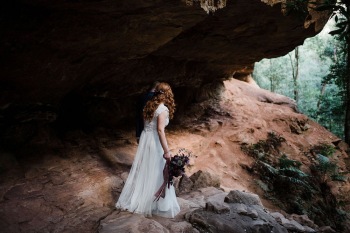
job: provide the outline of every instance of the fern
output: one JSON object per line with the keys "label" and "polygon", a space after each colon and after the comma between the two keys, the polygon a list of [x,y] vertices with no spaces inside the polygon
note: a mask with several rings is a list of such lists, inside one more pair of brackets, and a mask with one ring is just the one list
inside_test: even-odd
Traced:
{"label": "fern", "polygon": [[327,178],[328,177],[329,177],[334,181],[346,181],[346,177],[343,175],[338,173],[338,166],[334,163],[330,161],[328,157],[324,156],[325,155],[318,154],[317,157],[318,163],[312,167],[320,176],[321,182],[326,182]]}
{"label": "fern", "polygon": [[281,168],[292,167],[301,168],[299,167],[303,164],[299,161],[290,159],[284,154],[279,158],[279,165]]}
{"label": "fern", "polygon": [[264,168],[265,168],[264,170],[268,172],[270,175],[274,176],[278,174],[279,173],[277,169],[270,165],[264,162],[260,161],[259,160],[259,165],[260,165]]}
{"label": "fern", "polygon": [[299,169],[295,167],[289,167],[285,168],[279,169],[279,173],[281,173],[290,177],[302,178],[307,177],[309,176],[307,174],[303,172]]}
{"label": "fern", "polygon": [[329,158],[321,154],[318,154],[317,156],[318,162],[323,164],[324,163],[329,163]]}
{"label": "fern", "polygon": [[277,149],[280,145],[281,147],[281,143],[286,141],[285,138],[284,138],[276,133],[277,132],[270,131],[272,132],[268,132],[268,137],[266,141],[267,144],[271,146],[272,146]]}
{"label": "fern", "polygon": [[335,174],[331,175],[332,182],[333,181],[341,181],[346,182],[347,181],[347,177],[343,175],[339,174]]}
{"label": "fern", "polygon": [[280,175],[279,177],[283,182],[298,186],[303,186],[303,187],[311,189],[311,186],[307,184],[307,183],[300,179],[295,177],[286,176],[284,175]]}
{"label": "fern", "polygon": [[272,158],[277,157],[275,156],[279,155],[278,147],[280,147],[282,142],[286,141],[283,137],[274,132],[269,132],[266,140],[259,140],[257,143],[248,145],[249,144],[245,144],[241,145],[241,150],[245,153],[251,156],[257,160],[267,162],[271,162]]}
{"label": "fern", "polygon": [[319,164],[315,166],[318,171],[322,173],[334,173],[336,171],[337,167],[338,166],[334,163],[330,162],[329,158],[320,154],[318,156],[317,154],[318,163]]}

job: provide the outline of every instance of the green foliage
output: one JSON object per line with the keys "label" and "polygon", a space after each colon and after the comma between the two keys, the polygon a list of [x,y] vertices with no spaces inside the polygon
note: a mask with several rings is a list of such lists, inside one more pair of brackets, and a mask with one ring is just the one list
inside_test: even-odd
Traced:
{"label": "green foliage", "polygon": [[290,159],[284,154],[279,158],[279,166],[282,168],[286,168],[290,167],[301,168],[299,167],[303,164],[299,161]]}
{"label": "green foliage", "polygon": [[295,167],[287,167],[285,168],[281,168],[279,169],[279,173],[284,175],[285,176],[291,177],[298,178],[308,177],[308,175],[301,171],[299,168]]}
{"label": "green foliage", "polygon": [[334,173],[336,169],[336,164],[330,162],[329,158],[320,154],[317,155],[318,164],[314,166],[318,172],[319,171],[322,174],[326,175],[328,173]]}
{"label": "green foliage", "polygon": [[346,177],[341,174],[338,173],[338,167],[335,163],[331,162],[329,158],[323,155],[319,154],[317,156],[317,164],[316,164],[311,167],[317,174],[316,178],[317,176],[323,184],[327,182],[327,178],[329,178],[334,181],[346,181]]}
{"label": "green foliage", "polygon": [[[310,199],[311,195],[309,190],[313,188],[308,183],[309,176],[300,170],[302,163],[296,160],[290,159],[284,154],[280,155],[279,148],[285,140],[282,136],[274,132],[269,132],[266,140],[260,140],[258,143],[250,145],[244,145],[241,147],[244,152],[256,159],[255,163],[252,170],[257,173],[262,181],[260,183],[264,183],[264,190],[267,190],[273,193],[288,203],[295,202],[295,198],[301,195]],[[277,160],[275,159],[276,157],[280,157]]]}
{"label": "green foliage", "polygon": [[325,143],[321,143],[321,144],[313,146],[311,150],[312,152],[316,154],[320,154],[324,156],[329,157],[333,156],[333,154],[334,154],[336,150],[334,146],[333,146]]}
{"label": "green foliage", "polygon": [[[299,168],[293,167],[287,167],[283,168],[279,167],[275,168],[275,167],[267,163],[259,161],[255,165],[255,169],[258,170],[261,176],[261,179],[268,183],[272,187],[271,190],[278,194],[285,194],[285,192],[291,192],[287,196],[291,194],[295,195],[290,191],[301,191],[300,187],[309,189],[312,187],[308,183],[306,179],[309,176],[303,172]],[[289,189],[285,189],[286,186]]]}
{"label": "green foliage", "polygon": [[332,12],[331,19],[333,16],[336,23],[336,28],[330,32],[328,33],[333,36],[338,36],[340,40],[347,39],[348,41],[349,37],[349,33],[350,15],[346,4],[349,4],[349,1],[343,0],[338,1],[334,0],[330,0],[326,1],[322,4],[315,4],[316,6],[314,9],[317,11],[330,11]]}
{"label": "green foliage", "polygon": [[277,169],[279,170],[277,178],[275,182],[275,186],[278,190],[283,192],[284,193],[285,191],[290,192],[290,190],[279,190],[280,188],[284,188],[285,186],[289,187],[293,191],[297,191],[297,192],[301,191],[301,187],[303,190],[307,189],[311,189],[311,187],[308,183],[307,179],[308,175],[303,172],[298,168],[292,167],[282,168]]}
{"label": "green foliage", "polygon": [[305,188],[310,188],[310,186],[307,181],[306,178],[309,176],[300,170],[301,162],[299,161],[294,160],[290,159],[284,154],[279,158],[279,160],[278,177],[277,175],[278,182],[288,183],[294,185],[296,189],[298,186],[302,186]]}
{"label": "green foliage", "polygon": [[346,91],[347,74],[346,47],[346,43],[343,41],[339,41],[334,53],[336,54],[334,63],[330,67],[330,73],[324,77],[323,76],[322,83],[328,86],[324,95],[320,97],[320,103],[321,103],[319,108],[312,117],[321,124],[334,133],[344,139],[344,130],[345,114],[347,94]]}
{"label": "green foliage", "polygon": [[277,154],[279,154],[277,148],[281,146],[282,142],[286,141],[285,140],[282,136],[272,131],[268,132],[267,139],[265,140],[260,140],[255,144],[249,145],[245,144],[241,146],[242,151],[258,160],[264,161],[266,162],[271,161],[271,157],[272,157]]}
{"label": "green foliage", "polygon": [[[331,14],[330,21],[334,24],[332,29],[327,33],[340,43],[345,42],[345,48],[338,53],[334,52],[334,58],[330,68],[331,73],[322,76],[326,77],[322,82],[320,90],[321,93],[317,95],[317,87],[310,91],[310,89],[307,91],[305,96],[299,95],[297,99],[295,95],[299,109],[338,136],[349,142],[349,130],[350,120],[349,109],[350,95],[348,86],[350,81],[348,77],[350,64],[346,56],[349,50],[350,38],[350,0],[325,0],[321,1],[305,0],[287,0],[285,3],[285,10],[287,13],[294,12],[305,17],[308,13],[308,6],[314,8],[314,10],[323,12],[327,11]],[[270,75],[270,81],[274,80],[278,80],[278,86],[283,85],[282,79],[274,76],[272,72]],[[288,90],[282,90],[283,94],[292,98],[291,91],[293,88],[291,84]],[[330,49],[326,49],[323,54],[330,58],[333,56]],[[309,100],[316,97],[317,105],[311,105]],[[346,55],[341,60],[335,57],[342,52]],[[274,92],[279,91],[271,85],[270,90]],[[274,61],[277,65],[282,59]],[[259,76],[264,72],[255,72]],[[275,67],[270,67],[269,70],[275,70]],[[297,83],[294,88],[300,86]],[[299,93],[296,89],[294,93]],[[301,98],[302,103],[298,102]],[[285,83],[290,83],[290,80],[286,82]],[[273,64],[270,61],[270,66]],[[322,53],[319,54],[321,58]]]}
{"label": "green foliage", "polygon": [[259,176],[262,181],[259,182],[260,186],[263,184],[264,191],[271,194],[265,194],[269,199],[273,200],[278,204],[282,204],[287,206],[283,207],[296,213],[300,214],[304,214],[303,207],[303,200],[310,200],[313,194],[313,189],[308,181],[310,176],[299,169],[301,164],[297,161],[289,159],[286,155],[282,155],[279,159],[279,163],[275,165],[270,164],[259,160],[254,164],[254,169]]}
{"label": "green foliage", "polygon": [[[345,42],[331,36],[327,33],[334,28],[335,21],[329,21],[322,32],[312,38],[305,40],[304,45],[299,47],[299,76],[297,85],[299,94],[298,105],[299,110],[341,138],[344,138],[344,130],[346,94],[345,85],[347,76],[346,63],[346,46]],[[292,69],[288,55],[283,57],[271,59],[265,59],[255,64],[253,76],[259,86],[263,88],[289,97],[294,99],[293,90],[294,89],[293,82]],[[291,57],[294,57],[294,51],[291,51]]]}
{"label": "green foliage", "polygon": [[271,132],[268,132],[268,136],[266,141],[267,143],[267,144],[271,145],[275,148],[279,147],[280,145],[281,147],[281,143],[286,141],[285,138],[284,138],[280,135],[273,131],[269,131]]}
{"label": "green foliage", "polygon": [[[290,91],[290,86],[292,86],[292,80],[287,77],[292,77],[292,72],[290,66],[290,62],[288,57],[280,57],[282,58],[268,59],[262,59],[259,63],[255,63],[255,67],[254,69],[253,76],[258,85],[263,88],[274,92],[286,95],[291,97],[293,94],[291,89]],[[287,93],[282,91],[283,90],[287,91]]]}
{"label": "green foliage", "polygon": [[258,161],[255,165],[258,170],[262,171],[263,179],[267,179],[269,180],[278,175],[278,169],[275,168],[269,164],[261,161]]}
{"label": "green foliage", "polygon": [[[311,152],[317,155],[317,162],[310,167],[313,175],[307,174],[301,170],[302,162],[288,158],[288,156],[279,151],[281,144],[285,139],[274,132],[270,132],[266,140],[260,140],[257,144],[245,145],[241,147],[243,151],[256,159],[250,171],[257,175],[260,178],[255,182],[265,191],[264,196],[269,199],[289,213],[306,214],[312,218],[316,223],[330,225],[338,230],[342,229],[343,214],[338,207],[337,201],[326,181],[346,181],[345,173],[339,173],[337,164],[331,162],[329,158],[334,154],[335,149],[332,145],[322,144],[312,147]],[[324,155],[319,154],[324,153]]]}
{"label": "green foliage", "polygon": [[301,170],[302,162],[290,158],[285,154],[279,152],[280,144],[286,140],[282,137],[274,132],[269,132],[266,140],[261,140],[255,144],[242,146],[242,151],[257,159],[250,170],[260,178],[255,182],[264,190],[264,196],[278,205],[289,213],[306,214],[312,218],[318,224],[325,224],[330,225],[338,230],[341,230],[345,215],[338,207],[337,202],[326,181],[346,181],[345,173],[338,173],[338,166],[329,159],[334,153],[335,149],[333,145],[325,144],[314,146],[311,150],[312,154],[317,154],[317,162],[310,167],[313,175],[309,175]]}
{"label": "green foliage", "polygon": [[342,175],[345,174],[346,174],[348,173],[344,173],[342,174],[335,174],[331,175],[332,182],[333,181],[341,181],[346,182],[347,180],[346,176]]}

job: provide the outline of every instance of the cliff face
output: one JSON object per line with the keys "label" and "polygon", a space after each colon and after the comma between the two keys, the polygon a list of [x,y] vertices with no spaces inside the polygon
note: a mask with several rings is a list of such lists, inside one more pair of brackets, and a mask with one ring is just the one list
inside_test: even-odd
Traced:
{"label": "cliff face", "polygon": [[[81,124],[90,126],[103,125],[110,127],[128,122],[133,113],[133,104],[137,95],[144,91],[152,81],[163,80],[170,83],[178,97],[177,102],[185,107],[190,102],[202,100],[202,92],[211,84],[211,89],[224,78],[232,76],[239,78],[251,73],[253,63],[263,58],[276,57],[287,53],[302,43],[304,39],[314,35],[323,25],[324,16],[307,17],[307,29],[303,26],[305,17],[291,13],[287,16],[282,15],[280,3],[273,7],[257,0],[213,1],[214,6],[221,9],[207,13],[200,6],[208,10],[210,6],[204,1],[149,1],[137,0],[117,1],[113,0],[95,1],[56,1],[16,0],[5,4],[1,14],[1,31],[0,48],[1,54],[0,103],[2,114],[6,118],[17,118],[16,114],[39,109],[52,117],[47,121],[54,121],[57,117],[66,125],[77,125]],[[180,98],[181,94],[190,98]],[[100,107],[96,109],[96,102]]]}

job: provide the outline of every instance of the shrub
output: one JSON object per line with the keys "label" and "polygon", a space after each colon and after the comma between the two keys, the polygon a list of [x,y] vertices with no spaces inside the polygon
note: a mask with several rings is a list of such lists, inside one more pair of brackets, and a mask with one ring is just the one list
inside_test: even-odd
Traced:
{"label": "shrub", "polygon": [[338,172],[338,167],[335,163],[331,162],[329,158],[321,154],[317,154],[317,163],[311,166],[311,168],[316,174],[321,183],[326,183],[328,178],[329,178],[334,181],[346,181],[346,177]]}
{"label": "shrub", "polygon": [[245,144],[241,146],[241,150],[250,156],[258,160],[266,162],[271,163],[272,158],[279,155],[279,152],[278,147],[280,147],[282,143],[286,141],[283,137],[272,131],[273,132],[268,132],[267,139],[265,140],[260,140],[255,144],[253,144],[249,145]]}
{"label": "shrub", "polygon": [[336,150],[334,146],[333,146],[325,143],[321,143],[321,144],[314,146],[311,150],[311,152],[316,154],[320,154],[324,156],[329,157],[333,156],[333,154],[334,154]]}

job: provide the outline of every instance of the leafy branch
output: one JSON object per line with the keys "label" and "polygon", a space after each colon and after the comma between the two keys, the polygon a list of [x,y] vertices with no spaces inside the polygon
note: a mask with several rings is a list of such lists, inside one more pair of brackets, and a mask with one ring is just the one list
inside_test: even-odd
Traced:
{"label": "leafy branch", "polygon": [[313,2],[312,4],[316,5],[313,9],[320,12],[323,11],[331,11],[332,13],[330,17],[335,19],[337,29],[333,30],[334,31],[329,32],[329,34],[335,36],[339,36],[339,39],[344,39],[349,40],[349,33],[350,15],[348,10],[347,9],[347,5],[349,5],[350,1],[348,0],[342,0],[338,2],[334,0],[332,1],[326,1],[322,4],[320,4]]}

